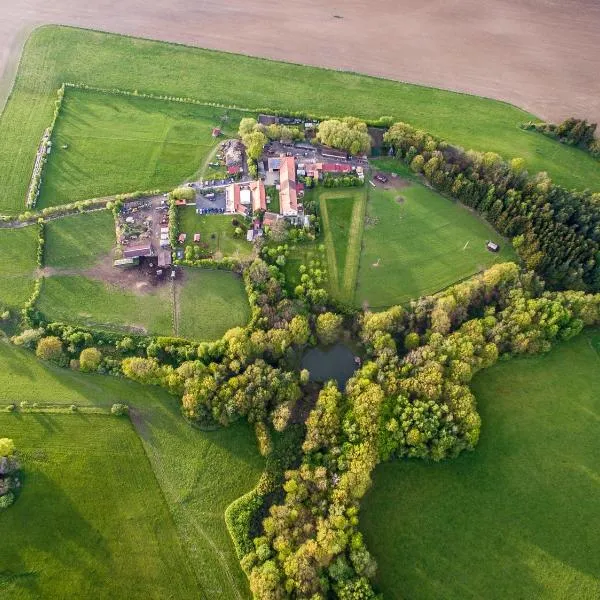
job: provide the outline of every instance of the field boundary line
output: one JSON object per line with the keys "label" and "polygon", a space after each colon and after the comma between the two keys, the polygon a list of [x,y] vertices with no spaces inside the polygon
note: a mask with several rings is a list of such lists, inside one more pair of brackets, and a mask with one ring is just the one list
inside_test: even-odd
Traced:
{"label": "field boundary line", "polygon": [[321,197],[320,202],[321,216],[323,224],[324,238],[328,268],[330,279],[330,287],[339,293],[339,275],[337,267],[335,249],[333,243],[333,239],[330,227],[329,218],[326,201],[326,198]]}
{"label": "field boundary line", "polygon": [[343,289],[343,296],[348,303],[353,303],[355,294],[362,247],[362,238],[363,234],[367,200],[366,199],[366,193],[363,193],[359,199],[355,199],[353,209],[349,232],[346,260],[344,270]]}

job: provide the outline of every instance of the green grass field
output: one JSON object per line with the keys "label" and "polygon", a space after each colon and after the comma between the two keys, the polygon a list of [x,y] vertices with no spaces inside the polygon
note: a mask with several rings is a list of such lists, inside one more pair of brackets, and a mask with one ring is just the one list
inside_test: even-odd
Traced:
{"label": "green grass field", "polygon": [[333,190],[324,189],[317,191],[324,236],[324,240],[328,270],[330,292],[337,299],[349,304],[353,304],[356,287],[366,207],[366,192],[364,188]]}
{"label": "green grass field", "polygon": [[36,266],[37,238],[37,226],[29,226],[18,229],[0,229],[0,289],[0,305],[8,308],[12,311],[21,307],[32,293]]}
{"label": "green grass field", "polygon": [[475,451],[440,464],[406,460],[378,466],[372,487],[361,510],[361,526],[379,564],[379,584],[386,598],[466,600],[515,598],[592,600],[600,596],[600,512],[597,505],[600,492],[598,433],[600,408],[600,332],[586,332],[544,356],[507,361],[477,375],[473,384],[483,422],[480,442]]}
{"label": "green grass field", "polygon": [[248,256],[252,253],[252,244],[247,242],[245,236],[241,238],[234,237],[234,228],[232,222],[233,217],[240,220],[241,216],[223,215],[198,215],[194,207],[188,206],[179,208],[180,232],[187,234],[187,243],[192,243],[194,233],[200,233],[202,242],[208,244],[209,248],[217,257],[228,256],[240,258]]}
{"label": "green grass field", "polygon": [[[17,401],[110,408],[114,401],[130,404],[132,419],[146,455],[127,419],[81,413],[56,415],[0,413],[0,435],[13,437],[25,455],[25,489],[15,506],[0,515],[0,598],[78,597],[119,598],[248,598],[249,592],[224,522],[224,507],[255,485],[262,467],[250,427],[241,423],[227,430],[202,432],[189,426],[180,415],[178,401],[161,390],[120,379],[96,375],[84,375],[41,363],[30,353],[0,341],[0,406]],[[163,494],[171,514],[167,514]]]}
{"label": "green grass field", "polygon": [[[65,81],[84,82],[95,86],[183,96],[251,108],[271,107],[280,110],[303,111],[336,116],[355,115],[366,119],[387,115],[406,121],[467,148],[498,152],[507,158],[522,156],[531,171],[546,170],[558,182],[567,186],[600,190],[600,170],[595,160],[580,150],[562,145],[545,137],[518,129],[519,124],[532,118],[530,114],[503,102],[353,74],[295,65],[97,32],[48,25],[35,31],[26,44],[12,94],[0,119],[0,186],[3,191],[0,212],[17,212],[22,210],[36,149],[43,132],[50,122],[57,88]],[[123,173],[122,166],[126,164],[127,182],[134,183],[135,174],[127,154],[112,153],[118,173]],[[66,164],[64,173],[70,176],[72,189],[80,190],[76,183],[81,174]],[[81,182],[93,196],[106,193],[104,185]],[[44,201],[49,202],[67,189],[57,188],[44,193]],[[131,150],[131,145],[125,142],[120,151]],[[148,166],[139,164],[137,151],[135,161],[147,173]],[[101,163],[109,159],[96,154]],[[121,183],[109,173],[114,184]],[[76,141],[72,155],[78,150]]]}
{"label": "green grass field", "polygon": [[112,251],[116,244],[114,219],[110,211],[105,210],[97,212],[77,215],[49,221],[46,225],[45,265],[53,268],[76,269],[89,267],[95,264],[98,260]]}
{"label": "green grass field", "polygon": [[250,310],[243,282],[240,277],[230,272],[193,269],[186,269],[184,276],[184,282],[178,295],[178,308],[179,314],[177,335],[201,341],[209,341],[219,339],[229,328],[246,325],[250,315]]}
{"label": "green grass field", "polygon": [[44,180],[38,206],[43,207],[133,190],[166,189],[174,187],[200,169],[203,162],[217,143],[211,134],[213,126],[220,125],[228,134],[236,131],[239,117],[228,110],[230,119],[226,124],[220,121],[226,110],[150,99],[109,95],[87,91],[67,89],[53,136],[53,149],[45,169]]}
{"label": "green grass field", "polygon": [[48,319],[89,326],[94,326],[119,331],[127,331],[160,335],[172,335],[172,304],[170,288],[166,286],[146,289],[142,292],[136,293],[111,284],[77,275],[58,275],[45,278],[37,307]]}
{"label": "green grass field", "polygon": [[[495,233],[492,227],[462,205],[445,198],[419,183],[407,181],[410,185],[401,189],[386,190],[379,188],[370,188],[356,296],[357,305],[367,304],[373,308],[381,308],[404,302],[422,295],[434,293],[459,280],[486,268],[494,263],[515,260],[516,256],[512,247]],[[501,251],[493,254],[486,250],[486,240],[494,240],[500,243]]]}

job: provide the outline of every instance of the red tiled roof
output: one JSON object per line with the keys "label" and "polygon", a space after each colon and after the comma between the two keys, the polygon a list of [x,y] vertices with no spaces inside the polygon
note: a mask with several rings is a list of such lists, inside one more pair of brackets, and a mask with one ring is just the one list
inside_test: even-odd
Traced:
{"label": "red tiled roof", "polygon": [[230,174],[236,174],[240,172],[241,171],[241,167],[239,166],[231,166],[227,168],[227,173]]}
{"label": "red tiled roof", "polygon": [[297,205],[296,177],[295,157],[290,157],[282,156],[280,168],[280,212],[284,215],[296,215],[298,210]]}
{"label": "red tiled roof", "polygon": [[324,163],[322,166],[322,170],[325,172],[339,172],[346,173],[351,172],[352,169],[350,165],[346,164],[330,163]]}
{"label": "red tiled roof", "polygon": [[266,210],[266,193],[265,189],[264,184],[261,179],[250,183],[250,188],[252,195],[252,206],[254,212],[261,210]]}

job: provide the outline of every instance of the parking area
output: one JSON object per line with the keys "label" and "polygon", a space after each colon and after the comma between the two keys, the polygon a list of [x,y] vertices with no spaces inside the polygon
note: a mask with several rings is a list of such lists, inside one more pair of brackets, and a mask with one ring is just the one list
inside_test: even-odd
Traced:
{"label": "parking area", "polygon": [[197,195],[196,200],[196,208],[199,214],[220,214],[225,211],[226,203],[226,197],[224,189],[218,189],[204,194],[200,191]]}

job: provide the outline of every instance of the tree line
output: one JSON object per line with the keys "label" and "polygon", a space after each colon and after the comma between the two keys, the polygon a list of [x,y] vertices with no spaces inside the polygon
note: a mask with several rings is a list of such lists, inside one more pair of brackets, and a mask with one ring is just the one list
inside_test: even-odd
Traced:
{"label": "tree line", "polygon": [[456,198],[482,215],[503,235],[509,237],[527,268],[536,270],[552,288],[600,291],[600,193],[568,190],[553,184],[545,172],[530,176],[524,169],[524,161],[518,158],[506,163],[498,154],[466,151],[403,123],[395,123],[383,137],[398,158],[409,164],[414,171],[422,174],[431,185],[442,192]]}

